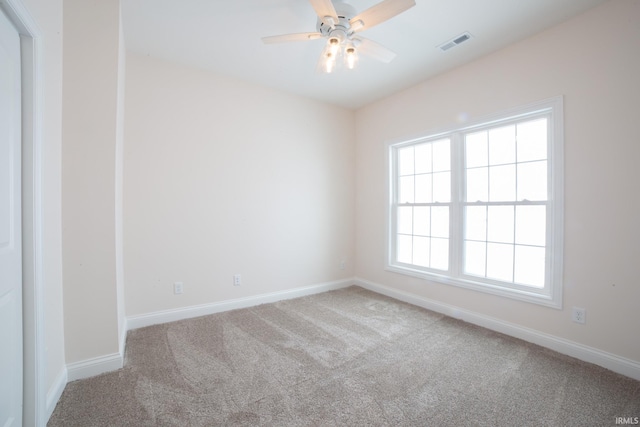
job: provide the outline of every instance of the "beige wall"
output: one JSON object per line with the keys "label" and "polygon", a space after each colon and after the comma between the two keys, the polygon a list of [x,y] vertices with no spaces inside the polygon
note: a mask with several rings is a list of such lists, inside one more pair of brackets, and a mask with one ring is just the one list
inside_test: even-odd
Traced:
{"label": "beige wall", "polygon": [[119,50],[119,0],[65,0],[64,8],[62,189],[65,347],[67,364],[107,355],[118,353],[117,289],[116,284],[116,162]]}
{"label": "beige wall", "polygon": [[[640,145],[637,134],[640,64],[640,1],[615,0],[538,35],[357,111],[357,216],[357,275],[367,280],[583,344],[640,362],[640,343],[637,338],[640,325],[640,284],[638,280],[637,261],[640,254],[640,236],[637,162],[640,158]],[[435,129],[455,125],[464,112],[472,119],[557,95],[564,95],[565,110],[565,231],[564,310],[558,310],[413,278],[385,271],[385,142],[426,134]],[[587,325],[571,323],[571,306],[587,308]]]}
{"label": "beige wall", "polygon": [[[351,111],[143,56],[129,55],[127,59],[127,75],[124,170],[124,234],[126,311],[128,316],[233,299],[328,282],[353,276],[354,204],[354,115]],[[173,295],[175,281],[184,282],[184,295]],[[242,273],[243,285],[234,288],[232,278],[235,273]],[[346,269],[340,270],[341,259],[346,259]]]}

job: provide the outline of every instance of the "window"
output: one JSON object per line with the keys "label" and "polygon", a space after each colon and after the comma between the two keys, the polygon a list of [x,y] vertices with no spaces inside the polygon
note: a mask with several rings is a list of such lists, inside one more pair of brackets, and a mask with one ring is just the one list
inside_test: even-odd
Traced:
{"label": "window", "polygon": [[390,182],[389,242],[388,270],[560,308],[561,304],[562,246],[562,98],[557,98],[518,109],[489,120],[418,139],[391,144],[389,148]]}

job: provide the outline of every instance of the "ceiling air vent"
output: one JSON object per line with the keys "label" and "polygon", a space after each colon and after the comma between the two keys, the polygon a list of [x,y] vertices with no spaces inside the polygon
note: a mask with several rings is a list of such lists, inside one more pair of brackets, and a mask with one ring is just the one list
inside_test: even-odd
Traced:
{"label": "ceiling air vent", "polygon": [[438,46],[442,51],[446,51],[470,39],[472,36],[470,33],[466,32]]}

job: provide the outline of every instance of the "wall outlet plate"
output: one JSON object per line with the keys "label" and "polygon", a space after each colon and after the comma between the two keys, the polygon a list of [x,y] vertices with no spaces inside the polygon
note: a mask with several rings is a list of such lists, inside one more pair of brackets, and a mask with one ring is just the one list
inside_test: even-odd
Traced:
{"label": "wall outlet plate", "polygon": [[175,282],[174,285],[174,294],[178,295],[183,293],[183,282]]}
{"label": "wall outlet plate", "polygon": [[586,309],[577,307],[573,307],[572,312],[572,320],[577,323],[584,324],[586,323]]}

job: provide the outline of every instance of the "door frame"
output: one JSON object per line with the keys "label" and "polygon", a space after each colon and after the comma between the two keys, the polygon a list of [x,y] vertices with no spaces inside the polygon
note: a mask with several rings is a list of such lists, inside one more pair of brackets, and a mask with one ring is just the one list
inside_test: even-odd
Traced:
{"label": "door frame", "polygon": [[43,72],[42,59],[43,53],[41,32],[21,0],[0,0],[0,7],[17,29],[20,37],[22,90],[22,209],[23,281],[22,285],[23,303],[23,425],[45,426],[49,415],[47,409],[44,308],[44,276],[42,260],[43,239],[42,220],[42,154]]}

